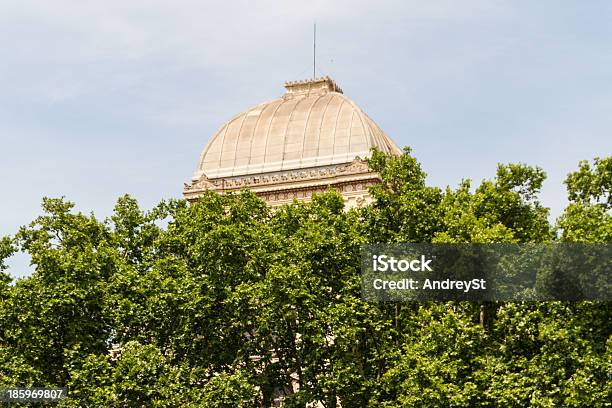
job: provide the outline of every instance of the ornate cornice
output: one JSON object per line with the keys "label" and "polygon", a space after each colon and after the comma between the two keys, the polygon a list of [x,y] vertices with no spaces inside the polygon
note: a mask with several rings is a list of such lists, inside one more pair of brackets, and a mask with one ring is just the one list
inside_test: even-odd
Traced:
{"label": "ornate cornice", "polygon": [[221,191],[238,189],[246,187],[254,188],[265,187],[276,187],[275,189],[291,188],[291,185],[311,181],[318,181],[321,183],[307,183],[312,185],[321,184],[328,184],[338,177],[350,179],[344,181],[349,181],[355,176],[361,176],[356,178],[359,179],[369,175],[376,177],[374,173],[370,172],[366,160],[356,157],[352,162],[337,165],[321,167],[314,167],[309,169],[293,170],[245,176],[237,176],[224,178],[210,179],[204,175],[190,184],[185,183],[184,193],[190,195],[207,190]]}

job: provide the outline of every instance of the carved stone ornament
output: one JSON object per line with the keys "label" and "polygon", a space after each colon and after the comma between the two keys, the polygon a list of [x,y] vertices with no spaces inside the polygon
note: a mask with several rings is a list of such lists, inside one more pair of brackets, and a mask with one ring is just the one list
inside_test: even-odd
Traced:
{"label": "carved stone ornament", "polygon": [[367,162],[359,157],[356,157],[353,161],[345,165],[337,167],[337,171],[341,173],[347,173],[354,174],[367,172],[369,170]]}
{"label": "carved stone ornament", "polygon": [[339,175],[364,174],[370,172],[366,161],[357,156],[352,162],[335,166],[320,168],[314,168],[307,170],[302,170],[290,171],[269,175],[259,175],[220,179],[209,179],[204,175],[196,182],[190,185],[185,184],[185,190],[189,191],[206,189],[237,188],[245,186],[262,185],[266,185],[306,180],[316,180],[330,178]]}
{"label": "carved stone ornament", "polygon": [[185,189],[185,191],[189,191],[209,189],[214,189],[217,185],[219,183],[216,183],[206,177],[206,175],[202,175],[200,179],[190,184],[184,183]]}

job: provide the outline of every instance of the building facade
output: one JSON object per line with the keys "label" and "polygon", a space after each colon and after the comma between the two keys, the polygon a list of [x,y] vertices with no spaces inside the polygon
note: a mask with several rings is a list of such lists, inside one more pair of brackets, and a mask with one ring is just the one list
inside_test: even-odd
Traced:
{"label": "building facade", "polygon": [[342,194],[348,207],[360,206],[369,202],[368,187],[380,181],[378,174],[370,171],[365,160],[374,146],[385,153],[400,154],[401,150],[394,143],[351,99],[347,97],[330,77],[285,83],[286,92],[282,97],[256,106],[238,114],[224,124],[210,140],[201,154],[197,169],[190,183],[185,184],[184,197],[192,202],[206,190],[227,193],[245,188],[249,188],[273,207],[297,200],[308,201],[313,194],[333,188]]}

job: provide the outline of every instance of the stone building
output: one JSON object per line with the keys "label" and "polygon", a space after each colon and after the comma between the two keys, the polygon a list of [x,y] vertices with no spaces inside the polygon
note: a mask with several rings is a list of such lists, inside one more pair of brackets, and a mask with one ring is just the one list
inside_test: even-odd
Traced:
{"label": "stone building", "polygon": [[371,148],[375,147],[386,153],[401,154],[400,149],[350,98],[346,97],[336,83],[328,77],[285,83],[286,92],[282,97],[258,105],[238,114],[224,124],[210,140],[202,153],[191,183],[185,184],[184,197],[193,202],[205,189],[225,193],[248,187],[273,207],[296,200],[309,200],[313,193],[325,191],[331,186],[343,194],[348,207],[358,206],[368,202],[368,187],[380,180],[378,175],[370,171],[364,159],[369,156]]}

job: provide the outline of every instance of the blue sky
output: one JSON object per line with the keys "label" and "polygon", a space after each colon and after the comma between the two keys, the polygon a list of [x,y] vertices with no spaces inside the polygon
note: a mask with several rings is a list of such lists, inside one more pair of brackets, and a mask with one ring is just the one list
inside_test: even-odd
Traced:
{"label": "blue sky", "polygon": [[[582,160],[612,153],[612,1],[518,1],[228,1],[52,1],[4,0],[0,5],[0,172],[4,199],[0,201],[0,235],[10,234],[39,214],[42,196],[66,196],[84,211],[108,216],[118,196],[129,192],[147,209],[163,198],[180,197],[183,183],[190,179],[202,148],[222,123],[241,110],[283,94],[283,82],[312,76],[312,24],[316,20],[318,37],[318,75],[330,75],[400,146],[410,145],[428,173],[431,185],[454,186],[464,177],[477,181],[493,176],[497,163],[522,162],[543,167],[549,176],[540,198],[556,217],[565,205],[564,177]],[[27,263],[16,259],[12,273],[22,275]]]}

